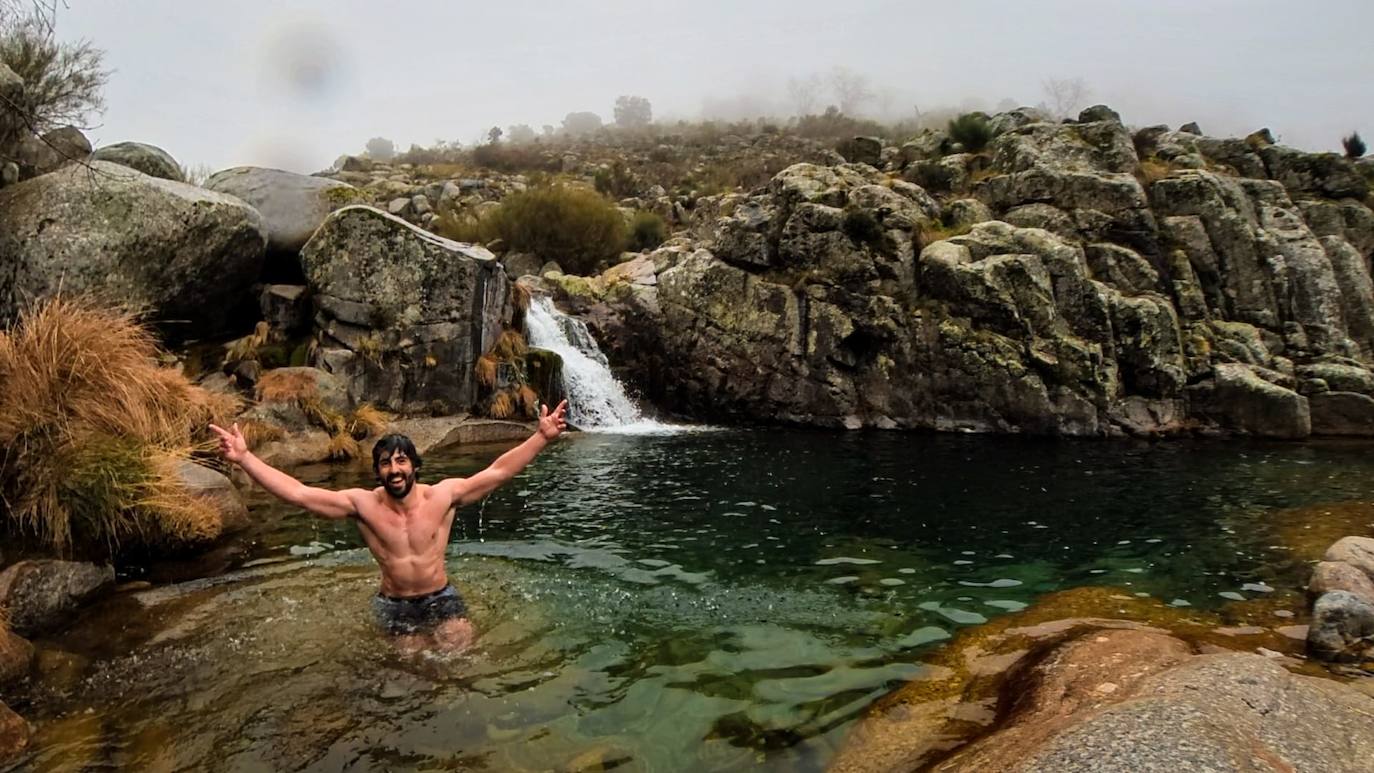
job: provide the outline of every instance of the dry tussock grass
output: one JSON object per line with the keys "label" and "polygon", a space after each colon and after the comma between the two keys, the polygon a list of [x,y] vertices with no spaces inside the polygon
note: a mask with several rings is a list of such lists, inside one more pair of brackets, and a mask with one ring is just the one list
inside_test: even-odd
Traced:
{"label": "dry tussock grass", "polygon": [[518,391],[517,395],[525,416],[532,418],[537,417],[538,413],[538,396],[534,389],[527,385],[521,385]]}
{"label": "dry tussock grass", "polygon": [[474,371],[477,381],[483,388],[490,389],[495,387],[498,370],[498,362],[490,353],[478,358],[474,366]]}
{"label": "dry tussock grass", "polygon": [[310,373],[284,369],[278,369],[265,372],[257,383],[255,389],[255,398],[260,402],[269,402],[292,403],[303,405],[307,402],[319,398],[319,391],[315,380]]}
{"label": "dry tussock grass", "polygon": [[491,418],[502,419],[509,418],[515,413],[516,405],[516,401],[512,398],[508,392],[503,391],[496,394],[491,401],[488,412]]}
{"label": "dry tussock grass", "polygon": [[343,433],[331,435],[328,451],[328,459],[336,461],[342,461],[355,459],[361,456],[361,448],[358,442],[350,435]]}
{"label": "dry tussock grass", "polygon": [[186,492],[175,469],[199,446],[209,447],[207,424],[212,419],[227,420],[238,407],[235,398],[211,393],[187,381],[179,372],[159,367],[157,343],[132,315],[59,297],[28,310],[14,329],[0,335],[0,450],[0,490],[10,526],[64,554],[76,547],[114,551],[123,541],[176,542],[208,536],[219,528],[214,508]]}
{"label": "dry tussock grass", "polygon": [[359,439],[382,433],[388,425],[388,416],[370,403],[362,403],[354,409],[349,428],[352,436]]}
{"label": "dry tussock grass", "polygon": [[522,359],[527,353],[528,347],[525,337],[518,331],[511,329],[507,329],[501,335],[492,349],[491,353],[497,360],[510,362]]}
{"label": "dry tussock grass", "polygon": [[274,424],[256,419],[246,419],[238,423],[247,445],[250,450],[256,450],[266,443],[282,439],[284,435],[282,428]]}

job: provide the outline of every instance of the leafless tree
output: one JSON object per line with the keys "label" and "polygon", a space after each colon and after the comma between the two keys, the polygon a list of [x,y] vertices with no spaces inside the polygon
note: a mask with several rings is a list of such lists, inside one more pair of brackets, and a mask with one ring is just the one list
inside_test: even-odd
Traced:
{"label": "leafless tree", "polygon": [[829,80],[837,101],[840,111],[848,115],[856,115],[866,102],[870,101],[874,96],[867,77],[842,66],[837,66],[831,72]]}
{"label": "leafless tree", "polygon": [[1061,119],[1068,118],[1084,107],[1091,96],[1091,91],[1083,79],[1077,77],[1070,79],[1047,79],[1041,84],[1046,98],[1045,106],[1054,117]]}
{"label": "leafless tree", "polygon": [[788,93],[795,115],[802,116],[814,114],[823,85],[821,77],[817,74],[812,74],[804,78],[790,78],[787,85]]}

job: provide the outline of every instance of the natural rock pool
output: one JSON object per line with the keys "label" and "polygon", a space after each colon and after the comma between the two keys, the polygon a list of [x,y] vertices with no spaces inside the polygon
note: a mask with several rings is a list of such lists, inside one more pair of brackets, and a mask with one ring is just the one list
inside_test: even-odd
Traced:
{"label": "natural rock pool", "polygon": [[[920,676],[922,656],[958,629],[1023,607],[1049,591],[1102,584],[1178,605],[1211,610],[1246,599],[1268,599],[1278,626],[1300,615],[1307,563],[1338,535],[1374,529],[1374,458],[1367,443],[1052,441],[1009,437],[725,430],[665,435],[573,435],[554,445],[508,487],[457,517],[448,569],[472,609],[480,637],[473,650],[456,657],[406,657],[392,650],[368,617],[377,572],[351,524],[316,520],[255,493],[249,503],[264,524],[241,564],[223,576],[123,593],[92,609],[57,640],[42,642],[44,681],[10,704],[38,726],[24,769],[226,770],[303,769],[822,770],[863,708],[903,680]],[[499,449],[427,457],[424,479],[476,471]],[[366,468],[296,470],[309,481],[333,486],[368,485]]]}

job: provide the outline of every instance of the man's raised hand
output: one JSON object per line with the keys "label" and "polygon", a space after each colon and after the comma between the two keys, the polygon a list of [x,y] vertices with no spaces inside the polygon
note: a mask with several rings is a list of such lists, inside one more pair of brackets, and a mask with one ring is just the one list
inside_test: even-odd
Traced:
{"label": "man's raised hand", "polygon": [[556,439],[566,428],[566,416],[567,402],[565,398],[551,414],[546,405],[541,405],[538,430],[541,435],[547,440]]}
{"label": "man's raised hand", "polygon": [[220,441],[220,451],[226,460],[238,464],[248,452],[245,439],[238,425],[234,423],[229,431],[210,423],[209,428],[217,435]]}

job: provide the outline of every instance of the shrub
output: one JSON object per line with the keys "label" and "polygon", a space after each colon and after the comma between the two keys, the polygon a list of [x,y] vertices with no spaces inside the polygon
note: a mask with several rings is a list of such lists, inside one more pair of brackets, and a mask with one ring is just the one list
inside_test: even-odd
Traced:
{"label": "shrub", "polygon": [[1365,155],[1367,149],[1364,142],[1357,132],[1352,132],[1351,135],[1342,138],[1342,143],[1346,157],[1350,159],[1358,159]]}
{"label": "shrub", "polygon": [[50,21],[35,13],[27,16],[0,20],[0,60],[25,82],[22,106],[17,106],[32,130],[39,133],[65,125],[86,126],[91,114],[100,112],[104,106],[102,92],[110,72],[103,68],[103,53],[88,42],[59,43],[54,37]]}
{"label": "shrub", "polygon": [[473,148],[471,155],[472,163],[477,166],[508,173],[515,173],[527,171],[542,170],[549,168],[549,163],[538,146],[530,144],[518,145],[490,143]]}
{"label": "shrub", "polygon": [[383,162],[392,160],[396,154],[394,142],[389,139],[381,137],[374,137],[366,143],[366,153],[368,157],[374,160]]}
{"label": "shrub", "polygon": [[594,271],[600,262],[616,258],[626,245],[626,225],[618,210],[602,196],[593,191],[559,185],[537,187],[507,195],[498,206],[479,219],[468,216],[441,217],[438,228],[441,235],[460,241],[489,243],[499,238],[507,249],[533,254],[545,260],[557,260],[569,273],[586,274]]}
{"label": "shrub", "polygon": [[648,251],[656,248],[666,241],[667,235],[667,225],[661,216],[651,212],[641,211],[636,213],[630,226],[629,249],[638,252]]}
{"label": "shrub", "polygon": [[981,152],[993,138],[993,132],[991,124],[985,114],[978,112],[972,112],[960,116],[950,121],[948,125],[948,132],[951,138],[962,145],[965,151],[973,153]]}
{"label": "shrub", "polygon": [[74,551],[112,553],[126,541],[179,544],[214,536],[220,525],[213,506],[187,493],[176,470],[195,450],[211,448],[207,423],[228,421],[239,405],[233,397],[213,394],[187,381],[181,373],[158,366],[160,352],[150,333],[127,314],[59,298],[28,309],[14,329],[0,335],[0,449],[0,493],[6,504],[1,522],[5,529],[36,540],[61,553]]}
{"label": "shrub", "polygon": [[594,187],[600,193],[618,199],[630,197],[637,194],[640,186],[638,181],[627,165],[618,160],[607,167],[598,169],[594,176]]}

